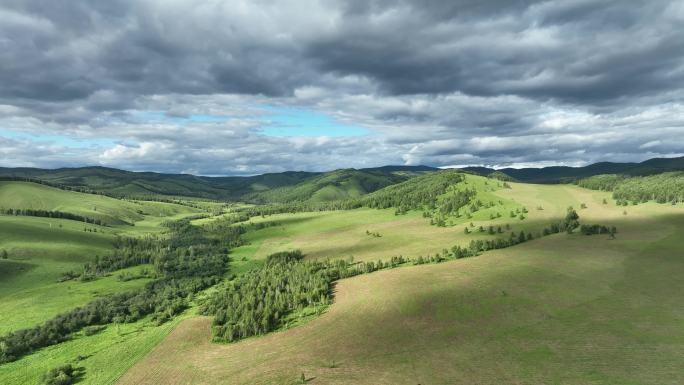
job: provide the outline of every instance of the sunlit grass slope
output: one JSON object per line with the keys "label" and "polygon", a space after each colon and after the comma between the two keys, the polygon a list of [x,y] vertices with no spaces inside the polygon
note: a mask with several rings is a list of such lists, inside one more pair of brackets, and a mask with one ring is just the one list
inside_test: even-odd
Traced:
{"label": "sunlit grass slope", "polygon": [[[681,369],[684,365],[684,311],[680,305],[684,284],[684,245],[680,241],[684,233],[684,207],[650,203],[625,209],[602,201],[609,195],[570,186],[541,186],[512,184],[512,189],[498,190],[491,193],[529,208],[531,221],[544,222],[563,214],[568,204],[577,207],[583,223],[615,224],[619,232],[615,241],[601,235],[557,234],[505,249],[487,252],[480,256],[433,265],[411,266],[364,275],[338,282],[335,302],[326,314],[299,327],[233,344],[210,344],[209,319],[198,317],[183,322],[150,354],[123,377],[118,384],[198,383],[209,384],[298,384],[302,373],[313,384],[539,384],[681,384]],[[315,217],[308,221],[323,221],[291,236],[306,250],[305,233],[324,233],[332,228],[344,231],[344,226]],[[393,215],[381,212],[377,224],[390,223]],[[328,237],[331,250],[337,246],[332,231]],[[307,226],[296,220],[288,226]],[[371,215],[360,209],[360,217]],[[582,203],[588,208],[579,210]]]}
{"label": "sunlit grass slope", "polygon": [[144,319],[134,323],[109,325],[102,331],[96,334],[87,336],[80,332],[71,340],[43,349],[14,362],[0,365],[0,382],[4,385],[12,385],[43,384],[41,377],[47,371],[55,367],[68,363],[83,369],[85,375],[77,384],[82,385],[100,385],[113,383],[133,365],[140,360],[164,338],[183,318],[182,316],[160,326],[148,319]]}
{"label": "sunlit grass slope", "polygon": [[30,217],[0,216],[0,250],[8,251],[8,260],[0,260],[0,334],[19,329],[33,326],[65,311],[84,304],[98,296],[142,286],[146,280],[142,279],[125,282],[117,281],[115,275],[90,282],[81,282],[75,281],[57,282],[61,275],[70,270],[79,270],[85,263],[94,259],[96,255],[103,255],[112,251],[113,229],[87,224],[88,229],[98,229],[98,232],[84,231],[84,223],[68,220]]}

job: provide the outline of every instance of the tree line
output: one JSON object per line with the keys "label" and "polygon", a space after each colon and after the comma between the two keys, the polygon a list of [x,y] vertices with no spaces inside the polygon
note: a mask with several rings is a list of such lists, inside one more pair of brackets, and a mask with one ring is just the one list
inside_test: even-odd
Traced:
{"label": "tree line", "polygon": [[638,176],[630,177],[622,175],[599,175],[582,179],[577,182],[579,186],[591,189],[613,192],[613,197],[619,205],[625,205],[629,202],[635,204],[652,200],[661,203],[670,203],[674,204],[684,202],[684,172],[668,172],[659,174],[646,176]]}
{"label": "tree line", "polygon": [[84,216],[67,212],[35,209],[0,208],[0,214],[4,215],[25,216],[41,217],[63,219],[78,221],[90,224],[93,224],[103,226],[108,226],[105,222],[99,219]]}

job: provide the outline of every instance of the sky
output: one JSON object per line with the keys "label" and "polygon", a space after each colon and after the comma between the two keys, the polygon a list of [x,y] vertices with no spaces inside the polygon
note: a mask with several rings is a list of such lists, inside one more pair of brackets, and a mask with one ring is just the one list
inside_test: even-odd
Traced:
{"label": "sky", "polygon": [[555,1],[419,0],[232,0],[228,1],[152,0],[73,1],[69,0],[3,0],[0,4],[0,166],[56,168],[97,165],[131,170],[210,175],[244,175],[291,170],[321,171],[349,167],[369,167],[392,164],[444,166],[482,165],[497,167],[564,165],[579,166],[599,161],[632,161],[684,155],[684,1],[569,0]]}

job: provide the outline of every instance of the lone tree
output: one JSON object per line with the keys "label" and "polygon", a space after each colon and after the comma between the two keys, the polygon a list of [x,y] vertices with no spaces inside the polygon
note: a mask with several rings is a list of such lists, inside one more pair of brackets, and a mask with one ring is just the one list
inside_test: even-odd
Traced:
{"label": "lone tree", "polygon": [[0,253],[0,258],[3,259],[8,259],[8,255],[7,251],[3,249]]}
{"label": "lone tree", "polygon": [[568,207],[567,213],[565,218],[564,221],[564,226],[567,232],[568,233],[572,233],[573,230],[579,226],[579,216],[575,210],[571,207]]}

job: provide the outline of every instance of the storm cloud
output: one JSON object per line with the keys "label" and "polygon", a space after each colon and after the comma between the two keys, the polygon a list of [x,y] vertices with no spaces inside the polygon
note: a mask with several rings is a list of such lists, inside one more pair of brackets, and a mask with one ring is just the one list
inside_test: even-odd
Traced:
{"label": "storm cloud", "polygon": [[[684,4],[679,1],[410,1],[370,0],[225,1],[117,0],[89,2],[26,0],[8,0],[0,4],[0,166],[54,167],[96,164],[131,169],[216,175],[376,166],[385,164],[470,165],[506,166],[563,164],[580,165],[597,161],[639,161],[650,157],[684,155]],[[321,127],[313,134],[270,135],[264,128],[284,124],[275,111],[290,108],[327,116],[338,126],[362,127],[364,135],[341,135],[332,127]]]}

